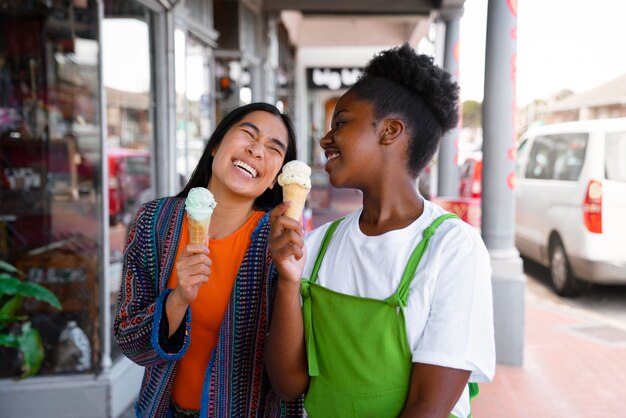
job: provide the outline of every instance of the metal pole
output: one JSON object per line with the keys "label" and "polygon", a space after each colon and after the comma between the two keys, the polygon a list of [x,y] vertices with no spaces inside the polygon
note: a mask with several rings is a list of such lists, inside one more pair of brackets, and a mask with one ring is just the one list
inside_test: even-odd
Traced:
{"label": "metal pole", "polygon": [[482,204],[482,235],[491,256],[494,305],[494,318],[497,358],[499,363],[521,366],[523,362],[524,307],[525,278],[520,257],[515,245],[514,239],[515,131],[515,92],[517,0],[489,0],[488,7],[483,120],[484,139],[483,147]]}
{"label": "metal pole", "polygon": [[[459,185],[458,156],[458,142],[459,130],[458,127],[451,130],[442,138],[439,150],[438,161],[438,197],[449,197],[453,198],[458,197]],[[463,8],[444,12],[441,17],[446,23],[445,38],[444,69],[451,74],[453,79],[458,82],[459,78],[459,49],[460,19],[463,13]]]}
{"label": "metal pole", "polygon": [[102,199],[99,203],[101,207],[101,220],[100,231],[101,237],[100,260],[99,301],[100,322],[99,320],[101,342],[100,369],[101,373],[108,373],[112,367],[111,350],[111,322],[109,285],[110,281],[110,256],[109,251],[110,247],[109,236],[109,199],[107,183],[109,176],[107,158],[108,153],[107,138],[106,90],[104,86],[103,73],[103,38],[104,4],[102,0],[97,0],[98,28],[98,38],[99,42],[98,55],[98,67],[100,130],[100,147],[101,159],[100,172]]}

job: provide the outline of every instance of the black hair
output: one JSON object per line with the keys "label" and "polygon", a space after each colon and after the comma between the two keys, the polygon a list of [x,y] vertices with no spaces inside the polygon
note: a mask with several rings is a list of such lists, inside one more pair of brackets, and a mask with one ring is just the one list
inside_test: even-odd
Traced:
{"label": "black hair", "polygon": [[[188,182],[182,191],[178,193],[177,197],[186,197],[191,189],[195,187],[207,187],[212,174],[213,150],[217,148],[226,134],[236,123],[240,121],[248,114],[257,111],[262,111],[270,113],[281,118],[286,128],[288,136],[288,142],[283,165],[288,162],[297,159],[297,150],[296,139],[292,123],[290,119],[287,115],[283,114],[273,105],[266,103],[258,102],[239,107],[232,111],[226,116],[222,120],[217,126],[210,138],[199,161]],[[255,200],[253,207],[257,210],[267,211],[283,201],[282,188],[277,182],[272,189],[269,188]]]}
{"label": "black hair", "polygon": [[369,102],[373,105],[374,119],[379,120],[390,115],[401,118],[407,127],[410,136],[408,166],[409,170],[413,176],[417,177],[430,161],[435,153],[443,134],[456,126],[459,118],[458,102],[459,88],[457,84],[446,71],[435,65],[432,57],[418,53],[406,43],[404,45],[386,50],[376,55],[368,62],[360,78],[350,89],[361,99]]}

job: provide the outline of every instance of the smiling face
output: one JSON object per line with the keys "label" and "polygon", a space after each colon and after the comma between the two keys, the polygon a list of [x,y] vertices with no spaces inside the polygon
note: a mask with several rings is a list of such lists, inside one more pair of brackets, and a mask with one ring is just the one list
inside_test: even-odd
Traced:
{"label": "smiling face", "polygon": [[341,97],[337,103],[334,111],[330,131],[321,139],[320,144],[325,151],[327,159],[325,169],[330,177],[331,184],[336,187],[344,187],[361,188],[364,182],[370,178],[376,171],[380,161],[380,139],[378,123],[374,120],[373,107],[368,101],[360,100],[354,93],[348,92]]}
{"label": "smiling face", "polygon": [[288,145],[288,132],[280,117],[264,111],[255,111],[248,114],[230,128],[220,143],[213,151],[212,175],[209,184],[209,190],[215,194],[218,202],[220,196],[234,196],[249,198],[254,200],[266,190],[274,185],[277,175],[284,161]]}

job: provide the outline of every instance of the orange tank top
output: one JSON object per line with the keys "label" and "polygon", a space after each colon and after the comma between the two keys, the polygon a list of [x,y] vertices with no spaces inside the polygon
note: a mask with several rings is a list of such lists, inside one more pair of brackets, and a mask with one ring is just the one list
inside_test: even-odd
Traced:
{"label": "orange tank top", "polygon": [[[172,398],[181,408],[199,410],[201,401],[201,395],[205,374],[211,354],[217,343],[221,325],[240,265],[247,250],[251,243],[251,235],[258,224],[259,220],[264,216],[264,212],[256,211],[245,224],[232,234],[224,238],[209,240],[209,256],[212,260],[211,275],[208,282],[200,287],[197,298],[191,303],[192,319],[190,341],[186,354],[179,362],[173,383]],[[177,255],[177,259],[189,241],[188,222],[185,215]],[[176,288],[177,279],[175,267],[168,280],[167,288]]]}

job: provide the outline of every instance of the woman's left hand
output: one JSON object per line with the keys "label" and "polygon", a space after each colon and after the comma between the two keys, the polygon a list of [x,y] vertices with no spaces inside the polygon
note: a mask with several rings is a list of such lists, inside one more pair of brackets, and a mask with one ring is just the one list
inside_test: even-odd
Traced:
{"label": "woman's left hand", "polygon": [[270,221],[271,229],[269,241],[269,249],[279,274],[279,278],[296,284],[300,283],[305,261],[305,251],[303,231],[300,223],[284,215],[288,207],[289,202],[278,204],[270,213]]}

